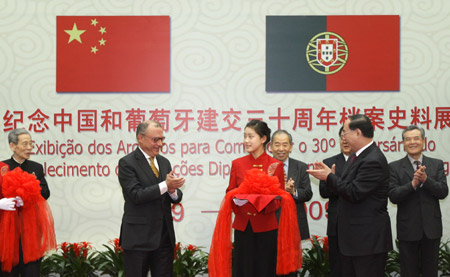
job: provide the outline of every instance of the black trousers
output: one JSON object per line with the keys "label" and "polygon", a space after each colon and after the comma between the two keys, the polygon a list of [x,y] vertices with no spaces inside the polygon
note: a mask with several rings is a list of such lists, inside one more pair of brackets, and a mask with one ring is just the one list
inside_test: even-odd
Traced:
{"label": "black trousers", "polygon": [[402,277],[418,277],[421,270],[423,277],[434,277],[438,276],[438,262],[440,239],[429,239],[424,235],[422,239],[418,241],[399,241],[400,264],[401,274]]}
{"label": "black trousers", "polygon": [[152,277],[169,277],[173,276],[173,269],[174,247],[171,242],[166,227],[163,228],[160,245],[158,248],[152,251],[126,250],[124,248],[124,271],[126,277],[147,277],[149,269]]}
{"label": "black trousers", "polygon": [[345,256],[341,254],[342,275],[346,277],[383,277],[385,269],[387,256],[387,252],[383,253],[363,256]]}
{"label": "black trousers", "polygon": [[329,247],[329,251],[330,271],[330,277],[342,277],[342,270],[340,260],[340,254],[337,236],[328,236]]}
{"label": "black trousers", "polygon": [[40,275],[40,269],[41,259],[31,262],[24,264],[23,259],[23,254],[22,245],[20,241],[19,244],[19,264],[16,266],[12,268],[11,272],[1,272],[0,276],[3,277],[16,277],[20,275],[22,277],[39,277]]}
{"label": "black trousers", "polygon": [[244,232],[235,230],[234,235],[233,267],[233,277],[272,277],[276,275],[277,247],[277,238],[278,230],[268,231],[269,232],[254,233],[249,223]]}

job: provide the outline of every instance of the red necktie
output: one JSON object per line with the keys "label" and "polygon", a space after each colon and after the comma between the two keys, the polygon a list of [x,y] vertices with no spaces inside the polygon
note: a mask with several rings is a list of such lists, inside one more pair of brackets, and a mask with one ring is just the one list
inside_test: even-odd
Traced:
{"label": "red necktie", "polygon": [[354,154],[351,159],[350,161],[350,165],[352,165],[354,161],[355,161],[357,157],[356,154]]}

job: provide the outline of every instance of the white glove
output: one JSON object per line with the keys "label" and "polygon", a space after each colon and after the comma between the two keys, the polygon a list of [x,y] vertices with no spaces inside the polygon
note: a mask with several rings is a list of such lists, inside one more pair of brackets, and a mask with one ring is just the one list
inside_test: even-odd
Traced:
{"label": "white glove", "polygon": [[15,209],[16,202],[16,198],[4,198],[0,199],[0,208],[1,210],[14,211]]}
{"label": "white glove", "polygon": [[15,200],[16,202],[16,206],[19,207],[24,206],[24,203],[21,197],[20,196],[16,196]]}

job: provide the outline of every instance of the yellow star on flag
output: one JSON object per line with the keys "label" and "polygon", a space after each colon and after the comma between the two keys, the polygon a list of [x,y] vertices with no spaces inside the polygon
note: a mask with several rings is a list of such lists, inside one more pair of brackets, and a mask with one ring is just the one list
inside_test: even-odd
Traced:
{"label": "yellow star on flag", "polygon": [[91,48],[91,53],[97,54],[96,53],[98,50],[96,46],[92,47]]}
{"label": "yellow star on flag", "polygon": [[102,34],[106,33],[106,27],[100,27],[99,33],[100,32]]}
{"label": "yellow star on flag", "polygon": [[106,41],[106,39],[105,41],[102,37],[101,40],[98,41],[100,45],[105,45]]}
{"label": "yellow star on flag", "polygon": [[81,43],[82,43],[81,38],[81,34],[82,34],[87,30],[78,30],[75,22],[72,29],[73,30],[65,30],[66,33],[70,35],[68,43],[69,43],[74,40],[76,40]]}
{"label": "yellow star on flag", "polygon": [[98,23],[99,22],[95,19],[91,19],[91,25],[96,26]]}

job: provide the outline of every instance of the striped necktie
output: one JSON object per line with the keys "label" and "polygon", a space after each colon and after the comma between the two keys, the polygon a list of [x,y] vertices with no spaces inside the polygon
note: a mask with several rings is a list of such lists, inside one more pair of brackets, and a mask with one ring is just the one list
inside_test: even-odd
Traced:
{"label": "striped necktie", "polygon": [[151,168],[156,177],[159,178],[159,172],[154,163],[154,157],[150,157],[150,160]]}
{"label": "striped necktie", "polygon": [[286,185],[288,180],[287,173],[287,166],[288,165],[284,164],[283,165],[284,179]]}

